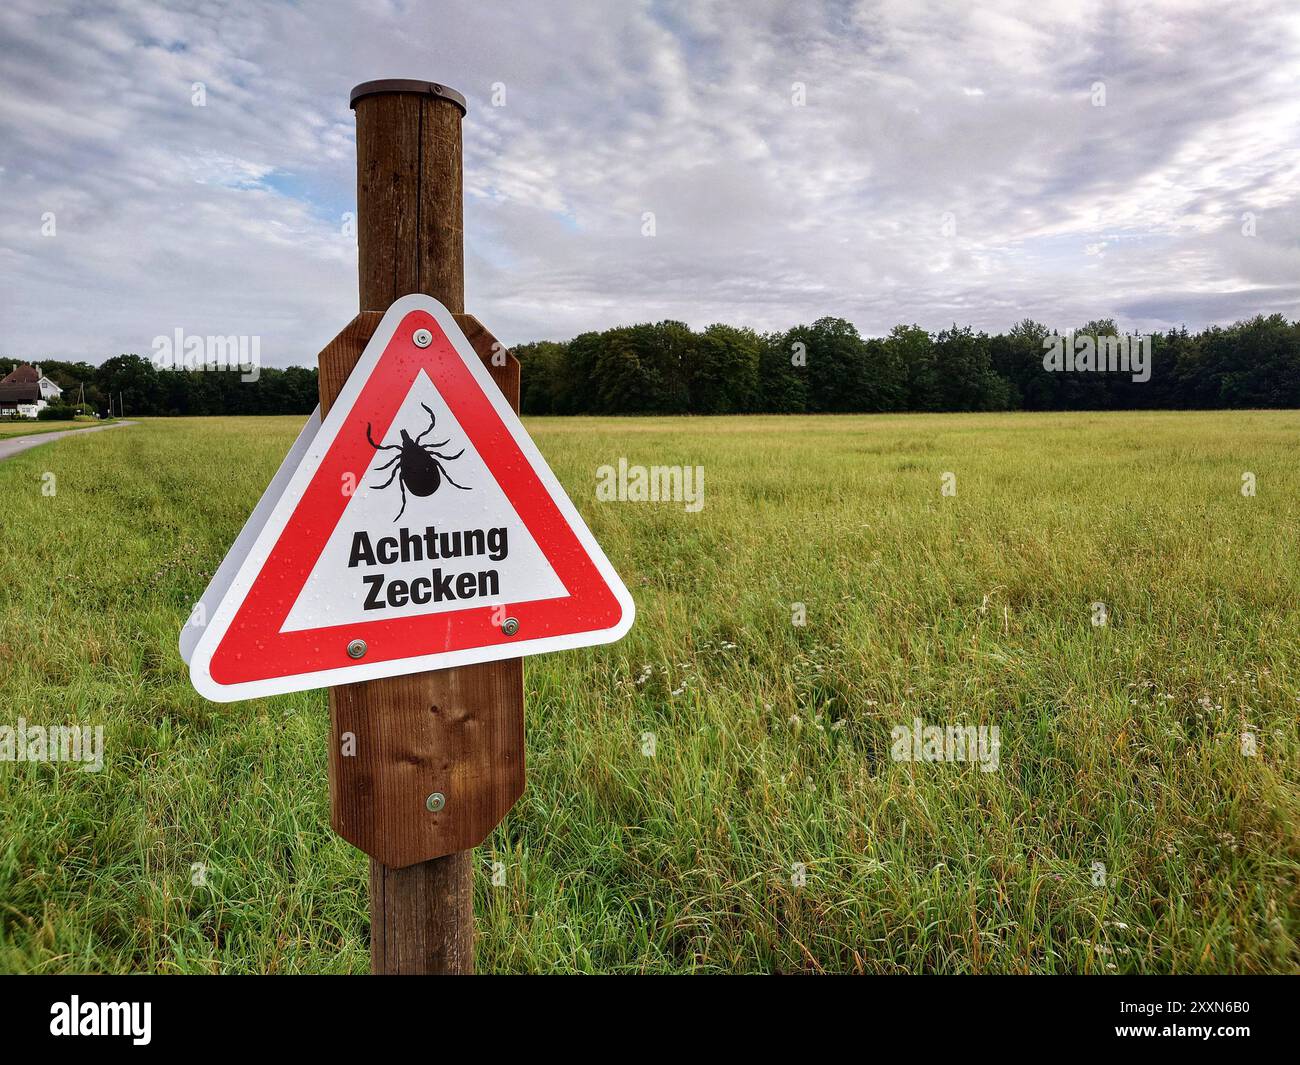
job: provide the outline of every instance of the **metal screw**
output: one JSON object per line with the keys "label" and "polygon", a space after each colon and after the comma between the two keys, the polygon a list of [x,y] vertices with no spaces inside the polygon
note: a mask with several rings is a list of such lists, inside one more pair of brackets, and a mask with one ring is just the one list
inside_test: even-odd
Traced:
{"label": "metal screw", "polygon": [[426,800],[426,808],[431,812],[436,813],[440,811],[445,807],[446,801],[445,796],[439,792],[434,792],[429,795]]}
{"label": "metal screw", "polygon": [[432,335],[429,330],[421,328],[415,331],[413,335],[413,340],[416,346],[420,348],[427,348],[432,342]]}
{"label": "metal screw", "polygon": [[365,654],[367,649],[367,645],[365,641],[360,639],[354,639],[347,644],[347,654],[354,659],[361,659]]}
{"label": "metal screw", "polygon": [[501,627],[504,634],[508,636],[513,636],[519,631],[519,621],[512,617],[505,620]]}

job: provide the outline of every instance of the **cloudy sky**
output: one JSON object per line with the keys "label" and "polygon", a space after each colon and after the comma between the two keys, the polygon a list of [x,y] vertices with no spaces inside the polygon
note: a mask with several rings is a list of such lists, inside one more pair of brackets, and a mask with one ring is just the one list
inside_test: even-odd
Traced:
{"label": "cloudy sky", "polygon": [[[306,364],[357,310],[355,246],[342,221],[355,207],[354,121],[347,94],[360,80],[401,76],[441,81],[465,93],[467,306],[509,343],[661,318],[779,328],[827,314],[846,317],[873,336],[902,321],[939,329],[954,321],[996,331],[1027,315],[1063,329],[1103,315],[1143,331],[1230,321],[1262,311],[1300,317],[1300,15],[1295,0],[1153,3],[722,0],[470,0],[466,2],[84,2],[5,0],[0,19],[0,355],[90,359],[149,349],[156,334],[258,334],[267,365]],[[204,83],[206,106],[193,106],[193,83]],[[642,235],[644,212],[654,212],[655,236]]]}

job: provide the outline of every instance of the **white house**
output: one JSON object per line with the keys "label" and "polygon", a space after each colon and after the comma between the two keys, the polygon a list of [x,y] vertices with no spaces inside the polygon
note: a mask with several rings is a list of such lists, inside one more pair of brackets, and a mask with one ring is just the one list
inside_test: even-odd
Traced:
{"label": "white house", "polygon": [[20,417],[35,418],[38,411],[46,407],[51,402],[60,398],[62,390],[55,382],[43,375],[39,365],[21,364],[0,381],[0,416],[11,416],[15,414]]}

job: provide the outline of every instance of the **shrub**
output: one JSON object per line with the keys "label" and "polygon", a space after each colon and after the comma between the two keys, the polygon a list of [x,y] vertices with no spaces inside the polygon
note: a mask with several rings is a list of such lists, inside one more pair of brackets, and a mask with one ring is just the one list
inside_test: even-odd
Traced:
{"label": "shrub", "polygon": [[75,413],[75,408],[69,404],[55,403],[47,406],[37,412],[37,419],[42,421],[73,420]]}

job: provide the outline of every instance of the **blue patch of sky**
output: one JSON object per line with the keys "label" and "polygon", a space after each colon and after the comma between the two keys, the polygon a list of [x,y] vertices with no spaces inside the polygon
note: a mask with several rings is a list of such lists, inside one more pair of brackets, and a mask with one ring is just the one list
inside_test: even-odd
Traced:
{"label": "blue patch of sky", "polygon": [[332,224],[338,224],[345,213],[356,214],[356,201],[354,190],[345,190],[332,183],[315,181],[302,175],[277,170],[265,175],[260,182],[261,186],[303,204],[322,220]]}

